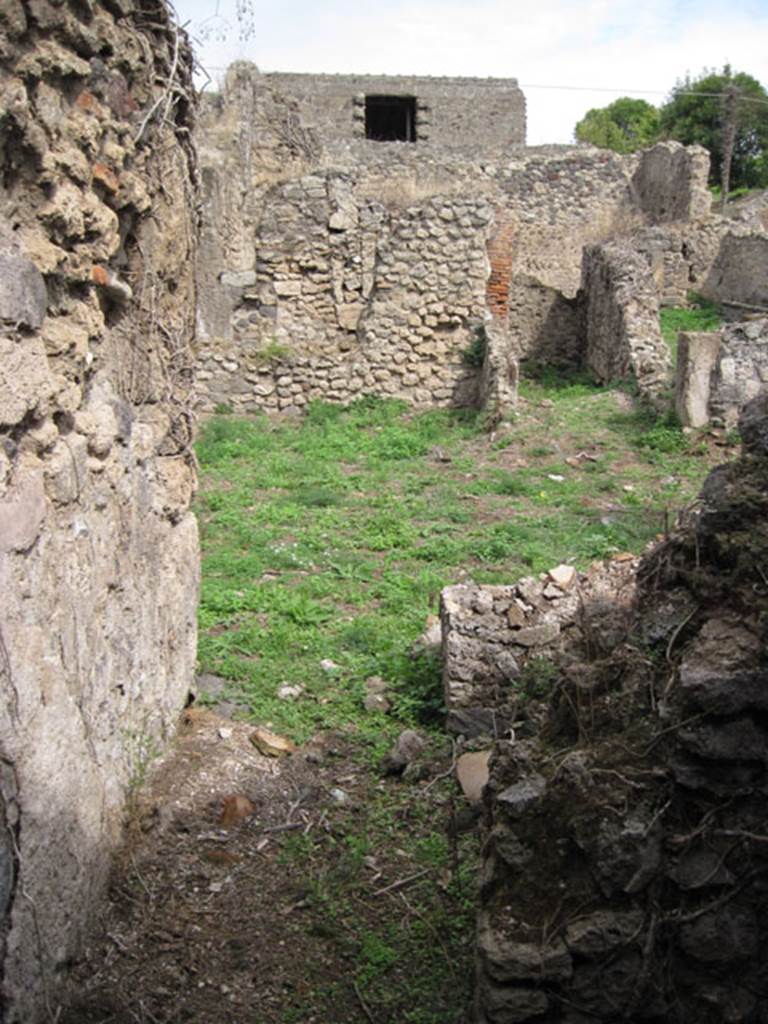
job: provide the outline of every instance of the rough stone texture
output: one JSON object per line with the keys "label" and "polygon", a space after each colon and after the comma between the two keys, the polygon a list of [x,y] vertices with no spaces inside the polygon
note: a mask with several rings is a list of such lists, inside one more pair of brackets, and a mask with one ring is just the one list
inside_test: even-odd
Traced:
{"label": "rough stone texture", "polygon": [[756,397],[742,410],[739,420],[739,427],[743,448],[746,453],[757,456],[763,456],[768,455],[768,390],[764,390]]}
{"label": "rough stone texture", "polygon": [[575,297],[566,297],[556,288],[544,284],[534,278],[519,273],[510,285],[508,326],[512,351],[517,357],[537,364],[570,367],[579,367],[583,364],[584,345],[583,304]]}
{"label": "rough stone texture", "polygon": [[724,327],[716,363],[710,375],[709,408],[709,419],[728,428],[736,426],[740,412],[747,402],[756,397],[768,384],[768,318],[745,322],[729,324]]}
{"label": "rough stone texture", "polygon": [[[588,651],[580,635],[564,627],[565,642],[556,654],[561,672],[540,727],[524,739],[496,741],[484,794],[487,827],[478,922],[476,1024],[508,1019],[552,1024],[617,1020],[761,1024],[765,1018],[763,992],[768,970],[768,850],[765,839],[768,657],[765,629],[768,607],[763,567],[768,553],[768,402],[763,394],[746,406],[739,423],[747,442],[739,461],[713,471],[702,490],[700,512],[689,515],[669,539],[646,554],[637,572],[635,605],[624,618],[624,630],[602,652]],[[476,594],[473,614],[488,616],[493,595]]]}
{"label": "rough stone texture", "polygon": [[[537,659],[564,666],[563,649],[591,644],[594,632],[608,649],[623,632],[634,594],[634,559],[596,563],[588,574],[574,574],[566,590],[554,585],[549,574],[523,578],[512,586],[461,584],[444,588],[441,594],[442,653],[444,698],[453,730],[458,732],[463,721],[467,735],[489,719],[491,707],[505,724],[514,716],[520,679],[528,663]],[[490,735],[500,735],[504,730],[497,727]]]}
{"label": "rough stone texture", "polygon": [[587,249],[585,253],[582,286],[586,299],[586,364],[598,380],[605,382],[622,379],[635,379],[642,394],[653,400],[660,401],[672,378],[669,351],[661,335],[659,323],[659,298],[648,263],[629,241],[616,241]]}
{"label": "rough stone texture", "polygon": [[680,332],[678,336],[677,359],[675,378],[675,410],[682,426],[701,427],[707,424],[710,418],[709,406],[711,385],[711,375],[716,365],[721,344],[720,332]]}
{"label": "rough stone texture", "polygon": [[633,233],[631,243],[633,248],[645,258],[648,263],[661,306],[683,306],[687,304],[690,290],[701,290],[719,251],[721,237],[729,227],[722,219],[713,216],[703,220],[667,223],[642,229]]}
{"label": "rough stone texture", "polygon": [[714,301],[733,305],[734,312],[738,313],[741,305],[751,306],[763,311],[768,311],[768,233],[744,226],[736,226],[724,233],[718,252],[709,272],[700,289],[704,296]]}
{"label": "rough stone texture", "polygon": [[[702,207],[698,152],[668,143],[662,151],[676,166],[671,178],[647,166],[640,189],[634,179],[645,158],[580,147],[522,148],[478,119],[479,140],[465,133],[461,146],[436,134],[427,144],[373,142],[344,134],[351,100],[348,77],[262,75],[250,64],[231,66],[221,95],[207,99],[198,134],[204,192],[197,364],[198,397],[205,410],[226,402],[236,411],[301,409],[314,397],[343,402],[370,394],[402,398],[416,405],[486,405],[493,418],[502,418],[514,406],[519,359],[581,365],[585,354],[584,302],[578,298],[584,247]],[[472,105],[486,84],[451,80],[445,86],[457,111],[465,93]],[[688,271],[679,230],[677,262]],[[656,383],[656,374],[639,367],[640,380]],[[410,80],[394,80],[391,87],[411,91]],[[317,98],[309,93],[314,81],[320,81]]]}
{"label": "rough stone texture", "polygon": [[7,251],[0,253],[0,319],[7,327],[22,327],[38,329],[41,325],[45,316],[48,300],[44,279],[32,262],[8,247]]}
{"label": "rough stone texture", "polygon": [[[584,250],[581,305],[584,362],[600,381],[633,378],[642,395],[661,408],[666,405],[666,395],[673,378],[667,346],[661,338],[658,320],[659,305],[687,305],[691,289],[722,303],[740,320],[745,310],[755,310],[745,299],[760,294],[768,271],[768,236],[741,226],[738,238],[731,222],[717,216],[636,228],[623,237]],[[681,341],[675,377],[677,411],[685,425],[701,426],[714,417],[724,418],[719,406],[728,407],[728,422],[734,423],[740,407],[757,393],[763,382],[762,357],[755,326],[733,327],[732,341],[717,355],[718,340],[705,341],[703,332]],[[662,206],[670,215],[709,209],[706,201],[700,201],[700,170],[687,181],[690,192],[687,206],[680,208],[673,188],[667,197],[651,192],[645,197],[659,216]],[[680,155],[697,167],[702,153],[694,146]],[[719,369],[721,357],[725,357],[724,374]],[[654,149],[641,156],[653,157]],[[733,270],[727,261],[733,255]]]}
{"label": "rough stone texture", "polygon": [[265,75],[269,84],[298,103],[302,121],[312,128],[328,147],[345,141],[365,139],[365,96],[390,96],[411,97],[416,100],[414,143],[421,147],[429,144],[452,148],[476,149],[486,153],[505,150],[511,145],[525,143],[526,126],[525,99],[515,79],[500,79],[405,77],[362,75],[324,75],[276,73]]}
{"label": "rough stone texture", "polygon": [[684,425],[700,427],[710,422],[730,428],[734,427],[745,404],[763,391],[768,383],[768,319],[763,318],[728,324],[719,332],[681,332],[678,336],[678,350],[675,380],[675,405],[677,414]]}
{"label": "rough stone texture", "polygon": [[301,126],[294,103],[276,93],[250,65],[232,66],[223,95],[213,100],[204,118],[201,158],[206,207],[200,278],[198,388],[207,403],[229,402],[238,409],[298,409],[317,396],[342,401],[373,393],[407,398],[416,404],[473,404],[478,373],[466,364],[462,355],[485,320],[486,244],[495,213],[480,188],[464,199],[470,168],[439,165],[412,155],[408,164],[384,144],[365,162],[353,156],[327,167],[312,132]]}
{"label": "rough stone texture", "polygon": [[[78,944],[105,886],[110,854],[119,838],[126,793],[167,738],[188,690],[194,666],[197,577],[197,527],[188,509],[194,482],[187,401],[194,292],[194,162],[189,142],[191,57],[163,5],[148,0],[94,5],[15,0],[0,7],[0,439],[0,763],[0,872],[2,1020],[21,1024],[53,1019],[56,983]],[[176,53],[176,92],[165,91]]]}
{"label": "rough stone texture", "polygon": [[710,213],[711,197],[707,187],[709,168],[709,153],[700,146],[683,147],[678,143],[668,141],[659,143],[642,152],[633,180],[633,185],[638,194],[641,207],[653,224],[684,221],[698,221],[706,218]]}

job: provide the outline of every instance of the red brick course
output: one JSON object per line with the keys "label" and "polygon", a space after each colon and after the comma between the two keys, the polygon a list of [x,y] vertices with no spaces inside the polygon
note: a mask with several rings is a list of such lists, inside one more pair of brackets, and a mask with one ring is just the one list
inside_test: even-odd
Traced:
{"label": "red brick course", "polygon": [[487,244],[487,251],[490,263],[490,271],[486,289],[487,306],[494,318],[505,322],[509,311],[509,297],[513,258],[514,225],[505,211],[498,209],[496,213],[496,231]]}

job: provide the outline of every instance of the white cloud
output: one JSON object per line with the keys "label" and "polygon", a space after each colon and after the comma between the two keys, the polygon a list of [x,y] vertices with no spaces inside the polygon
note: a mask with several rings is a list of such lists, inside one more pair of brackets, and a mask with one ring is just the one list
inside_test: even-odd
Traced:
{"label": "white cloud", "polygon": [[[322,6],[307,0],[269,7],[255,4],[255,37],[247,42],[238,41],[234,0],[176,0],[181,20],[190,20],[193,29],[218,9],[231,28],[226,41],[198,46],[199,57],[206,66],[220,69],[235,59],[250,59],[266,70],[514,77],[524,86],[528,102],[529,143],[570,142],[574,124],[592,106],[603,106],[621,94],[640,95],[658,104],[686,71],[696,75],[705,67],[720,67],[726,62],[765,81],[765,40],[768,36],[768,6],[764,0],[733,0],[724,16],[722,5],[706,0],[585,0],[577,6],[562,0],[539,0],[523,12],[507,0],[420,0],[414,4],[403,0],[362,8],[351,0],[327,0]],[[576,87],[569,89],[539,89],[536,85]],[[617,92],[580,91],[590,86]]]}

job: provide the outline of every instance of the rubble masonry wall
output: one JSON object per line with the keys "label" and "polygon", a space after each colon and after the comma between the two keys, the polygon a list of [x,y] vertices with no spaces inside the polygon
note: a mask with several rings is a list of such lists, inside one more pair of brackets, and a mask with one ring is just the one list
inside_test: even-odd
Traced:
{"label": "rubble masonry wall", "polygon": [[642,190],[634,182],[648,155],[623,157],[605,151],[575,147],[511,148],[503,158],[431,145],[338,140],[332,147],[305,123],[297,103],[274,88],[275,79],[242,62],[231,67],[222,93],[206,101],[198,134],[204,191],[197,362],[198,399],[205,410],[224,403],[236,411],[296,411],[316,397],[343,402],[368,394],[402,398],[416,405],[475,405],[483,384],[477,342],[490,321],[507,334],[508,362],[528,357],[577,364],[584,359],[584,333],[578,296],[584,247],[642,228],[671,204],[663,197],[683,190],[691,208],[700,188],[699,151],[663,144],[683,170],[673,179],[645,172]]}
{"label": "rubble masonry wall", "polygon": [[56,980],[74,953],[105,887],[110,855],[119,839],[127,796],[168,737],[190,686],[195,658],[198,557],[196,523],[188,508],[195,483],[188,404],[195,287],[195,163],[191,146],[191,55],[162,1],[117,0],[97,5],[39,0],[5,0],[0,7],[0,624],[0,923],[0,971],[3,1021],[27,1024],[54,1017]]}

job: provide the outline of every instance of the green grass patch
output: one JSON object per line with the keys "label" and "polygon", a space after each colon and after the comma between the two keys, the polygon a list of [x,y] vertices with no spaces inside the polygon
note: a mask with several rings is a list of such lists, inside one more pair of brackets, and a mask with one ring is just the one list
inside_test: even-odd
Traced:
{"label": "green grass patch", "polygon": [[670,349],[673,362],[676,358],[678,333],[682,331],[714,331],[719,329],[723,323],[722,313],[718,305],[692,292],[689,296],[689,305],[685,307],[662,307],[659,316],[662,335]]}
{"label": "green grass patch", "polygon": [[[440,710],[439,666],[420,663],[408,654],[444,586],[471,577],[479,582],[510,581],[569,559],[579,567],[619,550],[640,550],[661,529],[672,508],[691,499],[708,464],[697,445],[672,422],[634,408],[624,394],[596,386],[580,375],[561,377],[548,370],[521,384],[521,412],[501,437],[490,442],[477,415],[438,409],[416,414],[400,402],[365,399],[347,408],[314,402],[302,421],[213,416],[196,445],[202,471],[198,510],[204,551],[199,653],[201,668],[236,681],[244,710],[303,741],[319,729],[354,724],[363,744],[404,725],[437,719]],[[368,675],[384,675],[395,691],[397,720],[376,721],[361,713],[362,687]],[[282,682],[300,683],[304,695],[293,704],[275,696]],[[325,658],[340,666],[331,679],[320,665]]]}
{"label": "green grass patch", "polygon": [[[347,408],[314,402],[302,420],[215,416],[207,422],[197,444],[202,480],[197,505],[203,549],[199,668],[230,680],[227,697],[238,704],[242,716],[303,742],[328,729],[342,732],[363,772],[375,764],[401,729],[413,725],[440,736],[443,702],[439,657],[413,649],[446,584],[467,581],[507,583],[567,560],[581,567],[621,550],[641,551],[675,510],[693,499],[712,460],[700,440],[684,435],[672,420],[651,416],[622,392],[597,387],[581,375],[561,376],[544,370],[522,382],[519,414],[493,439],[483,432],[478,415],[437,410],[416,414],[401,403],[366,399]],[[458,867],[443,826],[417,787],[381,787],[373,773],[370,793],[347,831],[285,837],[286,869],[306,875],[313,933],[343,943],[338,955],[349,958],[351,975],[377,1019],[424,1024],[462,1020],[471,980],[472,855],[468,852]],[[387,878],[425,871],[402,898],[384,897],[393,913],[360,914],[356,886],[371,875],[370,857],[393,856]],[[297,1008],[286,1009],[284,1020],[336,1019],[350,988],[327,986]],[[555,669],[545,658],[530,661],[520,685],[521,698],[538,698],[548,691]],[[364,712],[365,680],[374,674],[388,681],[390,714]],[[284,682],[302,687],[298,699],[282,701],[277,692]],[[435,789],[448,807],[450,781]]]}

